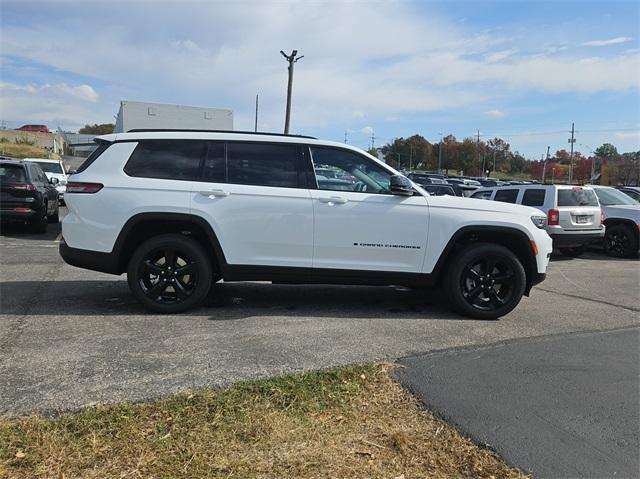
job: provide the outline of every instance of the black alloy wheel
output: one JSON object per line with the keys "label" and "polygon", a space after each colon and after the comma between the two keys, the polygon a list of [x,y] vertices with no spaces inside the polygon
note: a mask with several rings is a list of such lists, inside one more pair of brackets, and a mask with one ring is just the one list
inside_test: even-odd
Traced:
{"label": "black alloy wheel", "polygon": [[445,281],[448,295],[454,309],[465,315],[481,319],[495,319],[508,313],[518,304],[524,292],[526,281],[526,276],[523,266],[515,255],[508,249],[500,245],[485,243],[478,243],[463,250],[459,256],[453,260]]}
{"label": "black alloy wheel", "polygon": [[211,261],[202,248],[195,240],[179,235],[162,235],[144,242],[136,251],[129,262],[128,275],[129,286],[136,297],[146,306],[156,312],[165,313],[174,313],[181,312],[199,305],[209,292],[212,280]]}
{"label": "black alloy wheel", "polygon": [[637,252],[638,246],[638,239],[630,228],[624,225],[616,225],[607,228],[604,240],[604,248],[606,253],[611,256],[619,258],[624,258],[632,256]]}

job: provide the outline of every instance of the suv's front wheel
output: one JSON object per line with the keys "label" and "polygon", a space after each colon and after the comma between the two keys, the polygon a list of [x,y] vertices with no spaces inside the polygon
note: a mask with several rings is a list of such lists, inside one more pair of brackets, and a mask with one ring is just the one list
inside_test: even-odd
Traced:
{"label": "suv's front wheel", "polygon": [[523,296],[526,284],[526,276],[523,266],[515,255],[508,249],[500,245],[487,243],[478,243],[461,250],[458,255],[448,266],[444,285],[451,304],[454,309],[464,315],[480,319],[496,319],[507,314],[517,306]]}
{"label": "suv's front wheel", "polygon": [[161,313],[180,313],[201,304],[209,292],[212,282],[212,268],[210,259],[198,242],[184,236],[172,234],[166,234],[149,239],[138,247],[129,261],[127,273],[129,287],[136,298],[149,309]]}

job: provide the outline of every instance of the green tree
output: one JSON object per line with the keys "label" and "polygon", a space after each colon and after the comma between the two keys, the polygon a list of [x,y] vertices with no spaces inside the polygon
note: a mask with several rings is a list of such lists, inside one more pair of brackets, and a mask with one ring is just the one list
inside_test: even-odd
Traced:
{"label": "green tree", "polygon": [[599,158],[610,160],[618,157],[618,152],[615,146],[609,143],[605,143],[599,147],[594,151],[595,156]]}
{"label": "green tree", "polygon": [[86,124],[84,127],[79,129],[79,134],[89,134],[102,135],[112,133],[115,127],[115,125],[111,123],[106,124],[96,124],[92,125]]}

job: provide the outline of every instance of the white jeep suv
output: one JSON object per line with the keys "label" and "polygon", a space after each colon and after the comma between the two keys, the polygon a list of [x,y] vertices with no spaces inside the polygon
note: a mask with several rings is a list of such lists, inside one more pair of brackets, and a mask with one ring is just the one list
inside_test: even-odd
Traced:
{"label": "white jeep suv", "polygon": [[[98,137],[99,147],[70,178],[65,195],[69,211],[63,222],[62,258],[71,265],[119,275],[126,272],[133,295],[149,309],[163,313],[183,312],[202,303],[214,282],[263,280],[281,283],[442,286],[455,310],[475,318],[494,319],[510,312],[533,286],[544,279],[553,243],[544,229],[546,218],[540,211],[529,207],[464,198],[431,196],[392,168],[360,150],[346,145],[307,137],[227,132],[160,130],[135,130]],[[335,181],[318,181],[315,169],[334,172]]]}

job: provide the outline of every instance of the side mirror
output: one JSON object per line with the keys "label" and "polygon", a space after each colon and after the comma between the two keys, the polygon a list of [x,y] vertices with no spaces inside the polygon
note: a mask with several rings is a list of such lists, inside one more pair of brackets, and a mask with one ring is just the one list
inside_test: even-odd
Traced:
{"label": "side mirror", "polygon": [[49,183],[55,186],[56,185],[59,183],[59,179],[55,177],[53,177],[49,179]]}
{"label": "side mirror", "polygon": [[412,196],[414,192],[413,187],[411,181],[407,177],[400,175],[394,175],[390,177],[390,189],[391,193],[395,195],[408,196]]}

